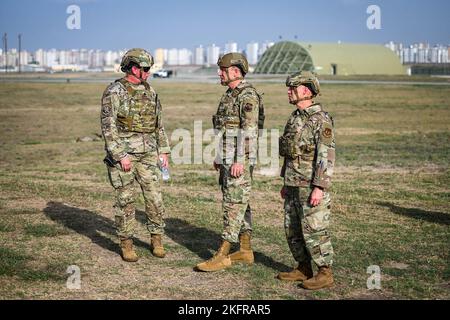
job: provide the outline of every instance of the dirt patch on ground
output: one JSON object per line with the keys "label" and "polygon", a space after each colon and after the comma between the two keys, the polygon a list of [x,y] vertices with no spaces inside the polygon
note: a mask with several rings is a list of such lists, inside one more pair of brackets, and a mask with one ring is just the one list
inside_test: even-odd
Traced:
{"label": "dirt patch on ground", "polygon": [[367,173],[380,174],[391,174],[389,173],[398,174],[407,174],[430,173],[438,173],[443,171],[441,170],[449,169],[438,165],[432,164],[427,164],[417,168],[408,168],[392,166],[363,166],[359,167],[351,166],[337,166],[334,171],[339,174]]}
{"label": "dirt patch on ground", "polygon": [[25,196],[22,194],[16,193],[12,193],[14,194],[8,193],[10,194],[3,194],[4,199],[9,201],[5,202],[4,209],[7,210],[21,210],[27,212],[32,212],[37,213],[41,212],[46,207],[47,203],[45,199],[38,197],[33,197]]}
{"label": "dirt patch on ground", "polygon": [[366,289],[368,290],[361,290],[353,291],[348,295],[347,300],[386,300],[395,299],[395,297],[391,293],[384,290],[370,290]]}
{"label": "dirt patch on ground", "polygon": [[401,270],[405,270],[409,268],[409,265],[401,262],[390,261],[384,264],[384,266],[388,268],[391,268]]}

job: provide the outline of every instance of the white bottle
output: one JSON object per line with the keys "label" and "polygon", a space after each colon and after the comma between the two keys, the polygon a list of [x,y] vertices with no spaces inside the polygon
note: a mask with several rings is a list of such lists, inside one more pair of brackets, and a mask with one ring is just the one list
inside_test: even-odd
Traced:
{"label": "white bottle", "polygon": [[163,158],[161,157],[158,159],[160,160],[160,164],[159,164],[161,172],[162,172],[162,180],[164,181],[168,181],[170,179],[170,175],[169,170],[167,167],[163,167],[162,165],[163,161]]}

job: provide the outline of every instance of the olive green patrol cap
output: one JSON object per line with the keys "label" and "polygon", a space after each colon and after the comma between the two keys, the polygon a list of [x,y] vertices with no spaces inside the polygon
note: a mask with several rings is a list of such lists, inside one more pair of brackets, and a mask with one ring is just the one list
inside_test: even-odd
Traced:
{"label": "olive green patrol cap", "polygon": [[310,85],[308,86],[313,92],[314,96],[317,96],[320,92],[320,85],[316,75],[309,71],[302,71],[288,76],[286,80],[286,86],[289,87],[297,87],[301,85]]}
{"label": "olive green patrol cap", "polygon": [[246,58],[243,54],[234,52],[232,53],[228,53],[219,58],[217,64],[220,68],[221,67],[227,68],[232,66],[236,66],[240,67],[242,71],[246,74],[248,73],[249,69],[248,62]]}
{"label": "olive green patrol cap", "polygon": [[140,48],[134,48],[127,51],[122,58],[122,60],[120,66],[122,71],[126,73],[126,69],[130,63],[130,62],[134,62],[135,63],[141,67],[152,67],[154,63],[154,60],[151,54],[145,50]]}

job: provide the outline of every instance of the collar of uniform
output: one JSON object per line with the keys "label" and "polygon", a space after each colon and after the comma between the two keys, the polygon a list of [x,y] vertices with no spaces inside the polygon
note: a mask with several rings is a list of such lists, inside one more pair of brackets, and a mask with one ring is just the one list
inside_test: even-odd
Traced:
{"label": "collar of uniform", "polygon": [[142,83],[135,84],[131,82],[129,82],[129,85],[136,90],[142,90],[143,87],[145,90],[145,85]]}
{"label": "collar of uniform", "polygon": [[301,116],[302,114],[302,110],[301,110],[297,108],[293,111],[293,115],[296,116]]}
{"label": "collar of uniform", "polygon": [[300,112],[306,116],[310,116],[318,112],[322,111],[322,108],[320,104],[318,103],[316,103],[305,109],[300,111]]}
{"label": "collar of uniform", "polygon": [[125,80],[126,84],[130,86],[135,89],[139,89],[140,86],[144,86],[145,88],[145,85],[141,82],[136,84],[130,81],[125,77],[123,79]]}
{"label": "collar of uniform", "polygon": [[229,91],[232,92],[233,92],[237,89],[241,89],[243,85],[247,84],[246,83],[246,80],[242,80],[234,89],[229,88]]}

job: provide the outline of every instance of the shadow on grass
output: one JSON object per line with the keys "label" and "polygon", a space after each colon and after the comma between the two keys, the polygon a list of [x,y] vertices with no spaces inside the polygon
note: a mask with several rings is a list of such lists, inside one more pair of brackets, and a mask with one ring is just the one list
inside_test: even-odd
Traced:
{"label": "shadow on grass", "polygon": [[[201,259],[206,260],[212,257],[213,253],[219,248],[221,241],[221,235],[206,228],[193,225],[183,220],[175,218],[168,218],[166,221],[166,233],[172,240],[185,247],[192,252],[198,255]],[[284,264],[276,261],[264,254],[258,251],[254,251],[255,263],[260,264],[277,271],[289,271],[293,269]]]}
{"label": "shadow on grass", "polygon": [[442,224],[445,225],[450,225],[450,214],[448,213],[432,211],[426,211],[421,209],[415,208],[405,208],[397,206],[391,203],[385,202],[377,202],[377,204],[388,208],[394,213],[408,217],[414,218],[420,220],[425,220],[429,222]]}
{"label": "shadow on grass", "polygon": [[[115,253],[120,254],[118,243],[101,234],[104,233],[116,238],[116,234],[113,221],[89,210],[85,210],[70,206],[57,202],[49,202],[43,212],[52,220],[74,231],[91,239],[91,241],[105,249]],[[183,220],[175,218],[169,218],[165,220],[166,224],[166,235],[178,244],[183,246],[204,260],[211,258],[213,252],[217,250],[220,244],[220,234],[205,228],[195,226]],[[255,262],[278,271],[287,271],[291,269],[284,264],[276,261],[262,253],[255,251]],[[146,224],[146,216],[144,212],[136,210],[136,219],[141,223]],[[134,243],[136,246],[148,249],[149,244],[134,238]]]}
{"label": "shadow on grass", "polygon": [[[120,255],[120,249],[118,243],[103,235],[100,233],[105,233],[117,238],[114,226],[114,221],[111,220],[93,212],[73,207],[57,202],[48,202],[44,212],[50,219],[74,231],[91,239],[92,242],[102,247],[103,248]],[[133,243],[137,246],[145,248],[149,248],[149,244],[146,243],[134,238]]]}
{"label": "shadow on grass", "polygon": [[[214,252],[219,248],[221,241],[221,235],[206,228],[193,225],[181,219],[175,218],[168,218],[165,220],[166,226],[165,232],[167,236],[180,245],[186,248],[204,260],[211,258]],[[277,271],[289,271],[292,269],[284,264],[276,261],[262,253],[255,250],[255,263],[260,264]],[[139,222],[144,223],[146,222],[145,212],[137,211],[136,216]]]}

